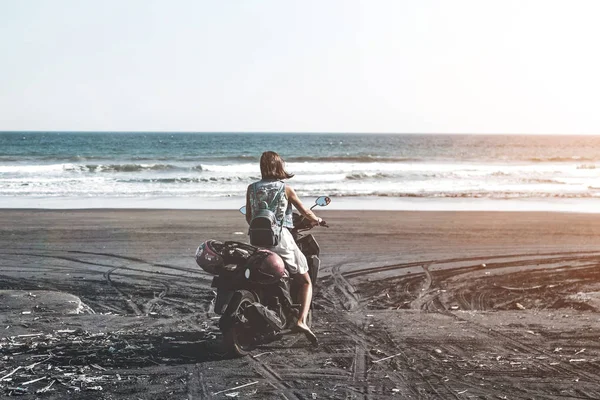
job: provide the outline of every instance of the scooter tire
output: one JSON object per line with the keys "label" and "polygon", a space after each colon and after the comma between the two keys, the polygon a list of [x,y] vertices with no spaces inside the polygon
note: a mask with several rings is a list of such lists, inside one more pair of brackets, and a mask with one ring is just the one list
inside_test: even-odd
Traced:
{"label": "scooter tire", "polygon": [[225,348],[230,355],[234,357],[241,357],[250,353],[256,346],[254,330],[247,319],[243,315],[245,308],[258,300],[252,292],[244,290],[240,290],[235,293],[233,297],[241,296],[234,304],[230,303],[225,314],[229,316],[233,321],[223,332],[223,340]]}

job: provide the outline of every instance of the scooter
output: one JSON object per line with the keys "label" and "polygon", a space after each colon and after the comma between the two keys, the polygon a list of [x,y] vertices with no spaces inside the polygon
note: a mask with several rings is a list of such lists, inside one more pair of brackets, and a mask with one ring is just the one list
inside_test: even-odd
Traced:
{"label": "scooter", "polygon": [[[290,277],[284,269],[282,276],[274,276],[264,271],[262,267],[267,257],[280,257],[275,254],[249,244],[235,241],[222,242],[210,240],[201,244],[196,252],[196,262],[206,271],[214,275],[211,287],[217,288],[214,311],[221,316],[219,320],[219,327],[223,335],[223,343],[227,352],[233,356],[244,356],[261,344],[273,341],[287,330],[294,327],[299,315],[300,304],[295,304],[292,299],[298,298],[294,286],[290,284]],[[311,223],[295,211],[293,217],[294,227],[291,232],[298,246],[307,259],[311,282],[315,287],[320,267],[319,246],[313,235],[303,233],[313,228]],[[318,206],[327,206],[331,200],[328,196],[319,196],[311,208]],[[312,308],[307,315],[307,325],[312,326]],[[239,209],[244,215],[246,211],[245,206]],[[320,226],[329,227],[324,220]]]}

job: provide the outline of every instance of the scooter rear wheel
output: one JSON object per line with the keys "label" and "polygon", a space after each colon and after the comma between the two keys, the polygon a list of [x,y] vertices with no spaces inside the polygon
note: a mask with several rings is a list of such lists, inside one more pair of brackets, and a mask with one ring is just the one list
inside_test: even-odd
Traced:
{"label": "scooter rear wheel", "polygon": [[[256,332],[244,314],[245,309],[257,300],[255,296],[252,292],[244,290],[238,290],[234,296],[238,295],[242,297],[232,305],[231,302],[226,311],[226,315],[228,315],[234,322],[223,331],[223,339],[225,347],[232,356],[245,356],[256,347]],[[236,309],[228,309],[233,306]]]}

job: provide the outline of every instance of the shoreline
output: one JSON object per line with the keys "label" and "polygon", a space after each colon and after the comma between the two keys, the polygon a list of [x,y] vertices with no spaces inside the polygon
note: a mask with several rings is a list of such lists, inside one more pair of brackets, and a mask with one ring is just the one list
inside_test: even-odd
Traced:
{"label": "shoreline", "polygon": [[[511,215],[542,214],[562,215],[566,216],[573,215],[585,215],[593,218],[600,217],[600,210],[595,212],[581,211],[541,210],[489,210],[467,209],[454,210],[454,209],[441,210],[435,209],[416,210],[408,209],[349,209],[319,210],[315,209],[319,215],[323,214],[336,213],[344,214],[356,212],[361,213],[369,213],[378,214],[382,213],[403,214],[437,214],[441,215],[448,214],[494,214],[498,215],[503,214]],[[238,210],[228,209],[197,208],[129,208],[125,207],[119,208],[39,208],[29,207],[16,208],[4,208],[0,207],[0,213],[29,213],[96,213],[100,214],[117,213],[146,213],[150,214],[161,213],[183,213],[187,212],[196,213],[214,212],[223,213],[235,213],[241,215]]]}
{"label": "shoreline", "polygon": [[[326,210],[357,211],[361,210],[380,211],[426,211],[449,212],[468,211],[487,212],[538,212],[571,213],[600,214],[600,199],[593,198],[577,199],[499,199],[477,198],[410,198],[361,196],[351,197],[332,197],[332,203]],[[20,209],[43,210],[93,210],[97,209],[158,210],[186,210],[190,211],[211,210],[227,210],[234,211],[245,205],[245,198],[240,195],[223,198],[186,198],[170,197],[144,198],[37,198],[19,197],[12,198],[0,197],[0,210]],[[312,204],[313,196],[300,195],[303,202],[309,208]]]}

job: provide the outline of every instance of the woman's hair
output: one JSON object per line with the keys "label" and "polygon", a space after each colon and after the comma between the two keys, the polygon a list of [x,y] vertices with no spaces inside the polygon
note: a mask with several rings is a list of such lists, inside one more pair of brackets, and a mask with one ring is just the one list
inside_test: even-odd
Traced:
{"label": "woman's hair", "polygon": [[288,179],[293,177],[294,175],[287,172],[284,167],[285,163],[283,159],[275,152],[271,151],[267,151],[262,153],[260,160],[260,166],[261,174],[263,179]]}

